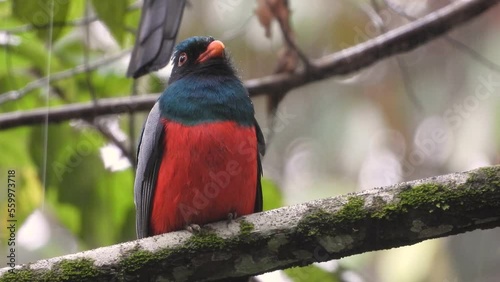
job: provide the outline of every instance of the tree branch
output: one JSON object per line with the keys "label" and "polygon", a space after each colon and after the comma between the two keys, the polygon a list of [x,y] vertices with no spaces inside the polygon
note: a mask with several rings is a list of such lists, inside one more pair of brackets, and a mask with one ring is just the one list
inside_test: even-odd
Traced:
{"label": "tree branch", "polygon": [[[336,75],[343,75],[351,73],[387,57],[412,50],[449,31],[461,24],[477,16],[497,4],[500,0],[464,0],[455,2],[422,18],[390,31],[370,40],[311,62],[314,67],[291,74],[276,74],[246,81],[245,84],[251,96],[261,95],[265,93],[281,93],[300,86]],[[118,99],[103,99],[99,101],[100,105],[95,111],[100,115],[126,113],[149,110],[158,97],[147,96]],[[10,113],[0,115],[0,130],[17,126],[38,124],[45,121],[46,110],[33,110],[24,112]],[[59,122],[70,119],[85,117],[89,112],[90,104],[73,104],[49,111],[49,122]],[[0,96],[0,103],[7,94],[18,96],[46,84],[46,77],[29,84],[20,90]],[[62,79],[70,77],[75,71],[69,70],[52,76],[51,81],[55,78]],[[78,73],[86,70],[79,67]],[[124,55],[127,51],[116,56]]]}
{"label": "tree branch", "polygon": [[[395,56],[396,63],[400,71],[400,75],[403,83],[404,88],[408,97],[413,104],[419,111],[423,112],[423,107],[419,100],[418,100],[417,96],[415,92],[411,86],[411,76],[409,72],[406,64],[402,57],[398,56]],[[384,33],[388,32],[387,31],[385,24],[383,20],[380,16],[381,7],[378,4],[377,0],[371,0],[371,4],[376,16],[371,16],[375,19],[373,21],[378,28]],[[443,37],[447,37],[444,34]]]}
{"label": "tree branch", "polygon": [[[468,46],[458,40],[455,39],[449,35],[443,35],[443,39],[446,41],[452,46],[456,48],[475,60],[492,70],[500,73],[500,65],[494,63]],[[406,19],[411,21],[416,20],[416,18],[408,14],[398,5],[389,0],[383,0],[385,4],[388,8]]]}
{"label": "tree branch", "polygon": [[22,276],[27,281],[53,281],[63,279],[85,281],[208,281],[254,275],[270,271],[335,259],[366,252],[414,244],[428,239],[448,236],[478,229],[486,229],[500,226],[500,165],[461,173],[454,173],[336,197],[319,200],[242,217],[231,223],[222,222],[206,225],[199,234],[193,235],[186,231],[180,231],[65,256],[40,261],[22,266],[17,266],[13,273],[8,273],[9,268],[0,269],[0,280],[5,281],[17,281]]}
{"label": "tree branch", "polygon": [[110,64],[113,63],[127,55],[130,54],[131,50],[124,50],[116,54],[105,57],[90,63],[86,65],[85,64],[77,66],[77,67],[56,73],[39,79],[31,82],[21,89],[9,91],[0,95],[0,104],[16,100],[21,98],[30,92],[34,90],[38,89],[47,85],[47,83],[52,83],[61,80],[70,78],[78,74],[91,71]]}
{"label": "tree branch", "polygon": [[71,104],[56,108],[52,108],[48,111],[42,108],[28,111],[11,112],[0,115],[0,129],[5,129],[23,125],[33,125],[45,122],[45,118],[48,116],[48,123],[55,123],[71,119],[79,118],[84,119],[92,118],[104,115],[127,113],[131,113],[150,110],[158,97],[157,95],[144,95],[132,97],[100,99],[97,106],[92,102]]}

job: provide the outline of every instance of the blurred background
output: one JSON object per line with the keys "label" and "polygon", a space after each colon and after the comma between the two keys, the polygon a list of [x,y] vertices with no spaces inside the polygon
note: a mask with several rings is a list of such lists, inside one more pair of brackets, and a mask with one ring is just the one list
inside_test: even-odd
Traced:
{"label": "blurred background", "polygon": [[[496,7],[447,35],[404,55],[384,60],[351,75],[323,80],[290,91],[279,105],[273,119],[268,112],[268,99],[263,95],[254,98],[257,118],[268,138],[268,149],[264,161],[264,188],[265,208],[269,209],[405,181],[497,164],[500,156],[500,74],[500,7]],[[135,212],[133,202],[134,171],[129,162],[146,113],[73,120],[58,124],[18,127],[0,131],[0,183],[7,183],[7,170],[16,170],[17,199],[17,263],[25,263],[135,239]],[[133,45],[140,15],[140,1],[124,0],[115,1],[55,0],[52,11],[48,1],[0,1],[0,97],[15,97],[0,100],[0,113],[60,106],[99,99],[161,92],[166,87],[168,68],[134,81],[125,77],[130,49]],[[263,281],[390,281],[407,282],[430,281],[500,281],[500,232],[499,228],[428,241],[408,247],[367,253],[324,263],[265,274],[258,278]],[[259,1],[227,0],[193,1],[187,6],[178,36],[179,40],[195,35],[211,35],[224,42],[243,80],[271,75],[276,67],[278,55],[284,44],[279,24],[272,22],[269,38],[255,13]],[[306,1],[290,1],[291,23],[299,48],[311,59],[316,59],[362,42],[409,22],[403,16],[390,9],[380,0],[375,7],[370,0]],[[408,15],[418,18],[452,2],[447,0],[421,1],[392,0],[392,4]],[[0,195],[0,267],[6,267],[7,214],[3,212],[7,199],[3,191]],[[48,87],[43,83],[28,84],[66,70],[69,75]],[[70,70],[96,62],[103,64],[93,70],[72,75]],[[48,29],[51,17],[55,25]],[[24,93],[26,85],[34,88]]]}

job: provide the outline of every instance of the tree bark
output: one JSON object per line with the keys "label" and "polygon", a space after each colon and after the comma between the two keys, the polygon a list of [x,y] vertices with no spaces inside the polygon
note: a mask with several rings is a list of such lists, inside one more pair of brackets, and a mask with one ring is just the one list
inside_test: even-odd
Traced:
{"label": "tree bark", "polygon": [[0,281],[210,281],[255,275],[274,270],[331,260],[365,252],[415,244],[428,239],[450,236],[478,229],[486,229],[500,226],[500,166],[493,166],[460,173],[454,173],[336,197],[313,201],[242,217],[230,223],[222,222],[206,225],[199,234],[193,235],[186,231],[180,231],[65,256],[40,261],[27,265],[19,266],[9,274],[9,268],[0,269]]}

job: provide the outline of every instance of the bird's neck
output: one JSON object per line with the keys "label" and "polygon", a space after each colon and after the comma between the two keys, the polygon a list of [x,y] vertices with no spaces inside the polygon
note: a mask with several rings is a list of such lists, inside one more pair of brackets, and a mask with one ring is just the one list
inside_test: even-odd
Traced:
{"label": "bird's neck", "polygon": [[187,75],[169,85],[169,86],[161,96],[159,100],[162,117],[171,120],[187,125],[196,125],[202,123],[208,123],[218,121],[234,121],[241,125],[248,126],[252,125],[254,113],[253,106],[246,90],[239,79],[233,75],[223,75],[211,73],[198,74]]}

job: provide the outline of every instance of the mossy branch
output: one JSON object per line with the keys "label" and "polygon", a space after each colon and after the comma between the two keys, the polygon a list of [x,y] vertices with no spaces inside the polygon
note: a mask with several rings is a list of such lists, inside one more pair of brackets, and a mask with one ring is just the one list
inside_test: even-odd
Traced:
{"label": "mossy branch", "polygon": [[268,271],[335,259],[366,252],[414,244],[428,239],[448,236],[478,229],[500,227],[500,165],[461,173],[455,173],[326,199],[318,200],[243,217],[229,224],[222,222],[206,225],[200,234],[192,235],[186,231],[175,232],[61,257],[44,260],[31,264],[17,267],[12,274],[8,268],[0,269],[0,281],[194,281],[199,280],[208,281],[260,274]]}

